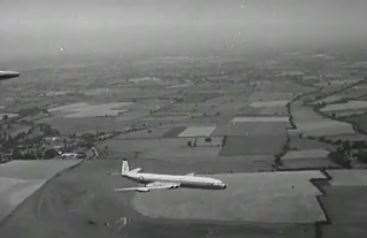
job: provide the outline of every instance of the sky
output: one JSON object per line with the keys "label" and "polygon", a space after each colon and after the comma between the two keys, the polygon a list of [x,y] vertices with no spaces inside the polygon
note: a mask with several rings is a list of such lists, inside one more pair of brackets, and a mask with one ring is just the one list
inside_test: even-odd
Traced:
{"label": "sky", "polygon": [[14,0],[0,0],[0,61],[6,58],[49,55],[72,54],[90,54],[109,53],[165,55],[188,54],[195,52],[199,54],[216,54],[221,52],[236,53],[259,47],[284,47],[297,44],[312,47],[341,43],[359,44],[367,39],[367,13],[367,1],[363,0],[175,0]]}

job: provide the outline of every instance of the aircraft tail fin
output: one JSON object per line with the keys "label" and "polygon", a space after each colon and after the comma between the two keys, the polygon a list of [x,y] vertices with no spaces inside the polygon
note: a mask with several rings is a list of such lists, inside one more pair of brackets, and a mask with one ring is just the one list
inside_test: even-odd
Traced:
{"label": "aircraft tail fin", "polygon": [[121,175],[125,175],[130,171],[128,162],[127,160],[123,160],[122,163],[121,171]]}

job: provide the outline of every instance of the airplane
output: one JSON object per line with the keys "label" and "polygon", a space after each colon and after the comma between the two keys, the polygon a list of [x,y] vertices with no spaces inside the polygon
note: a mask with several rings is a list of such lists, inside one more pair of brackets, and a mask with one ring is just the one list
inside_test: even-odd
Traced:
{"label": "airplane", "polygon": [[165,189],[176,189],[182,187],[188,187],[208,189],[224,189],[228,186],[220,180],[208,177],[196,176],[192,173],[184,175],[173,175],[161,174],[145,173],[141,173],[141,168],[138,168],[130,170],[128,162],[125,160],[122,161],[121,176],[125,177],[143,184],[146,186],[135,187],[121,188],[117,188],[113,191],[118,192],[132,191],[143,192],[148,192],[152,190]]}
{"label": "airplane", "polygon": [[60,155],[62,159],[81,159],[86,157],[87,156],[83,153],[65,153],[59,152],[58,155],[59,153],[59,157]]}
{"label": "airplane", "polygon": [[13,78],[19,77],[20,73],[13,71],[0,71],[0,80],[3,80]]}

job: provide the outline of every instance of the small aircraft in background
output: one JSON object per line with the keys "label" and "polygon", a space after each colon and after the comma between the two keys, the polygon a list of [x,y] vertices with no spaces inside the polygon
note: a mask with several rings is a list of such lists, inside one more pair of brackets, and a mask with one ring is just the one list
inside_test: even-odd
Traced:
{"label": "small aircraft in background", "polygon": [[59,157],[60,155],[62,159],[83,159],[87,157],[85,153],[59,153]]}
{"label": "small aircraft in background", "polygon": [[19,77],[20,73],[13,71],[0,71],[0,80],[3,80],[13,78]]}
{"label": "small aircraft in background", "polygon": [[138,168],[130,170],[128,162],[126,160],[122,160],[121,176],[137,181],[137,182],[145,184],[145,186],[136,187],[120,188],[115,189],[115,192],[135,191],[140,192],[148,192],[152,190],[165,189],[175,189],[181,187],[193,187],[207,189],[224,189],[228,186],[220,180],[208,177],[196,176],[192,173],[184,175],[173,175],[161,174],[145,173],[141,173],[141,168]]}

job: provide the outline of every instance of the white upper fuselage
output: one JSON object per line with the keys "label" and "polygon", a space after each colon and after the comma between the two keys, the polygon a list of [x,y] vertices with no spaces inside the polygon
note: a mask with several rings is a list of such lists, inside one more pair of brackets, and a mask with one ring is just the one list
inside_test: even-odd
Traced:
{"label": "white upper fuselage", "polygon": [[121,176],[124,176],[137,181],[141,183],[150,183],[155,182],[172,183],[179,184],[184,187],[202,187],[216,189],[223,189],[227,186],[220,180],[208,177],[204,177],[191,175],[174,175],[158,174],[146,173],[142,173],[131,171]]}
{"label": "white upper fuselage", "polygon": [[0,80],[5,79],[7,79],[14,78],[19,76],[19,73],[14,71],[0,71]]}

